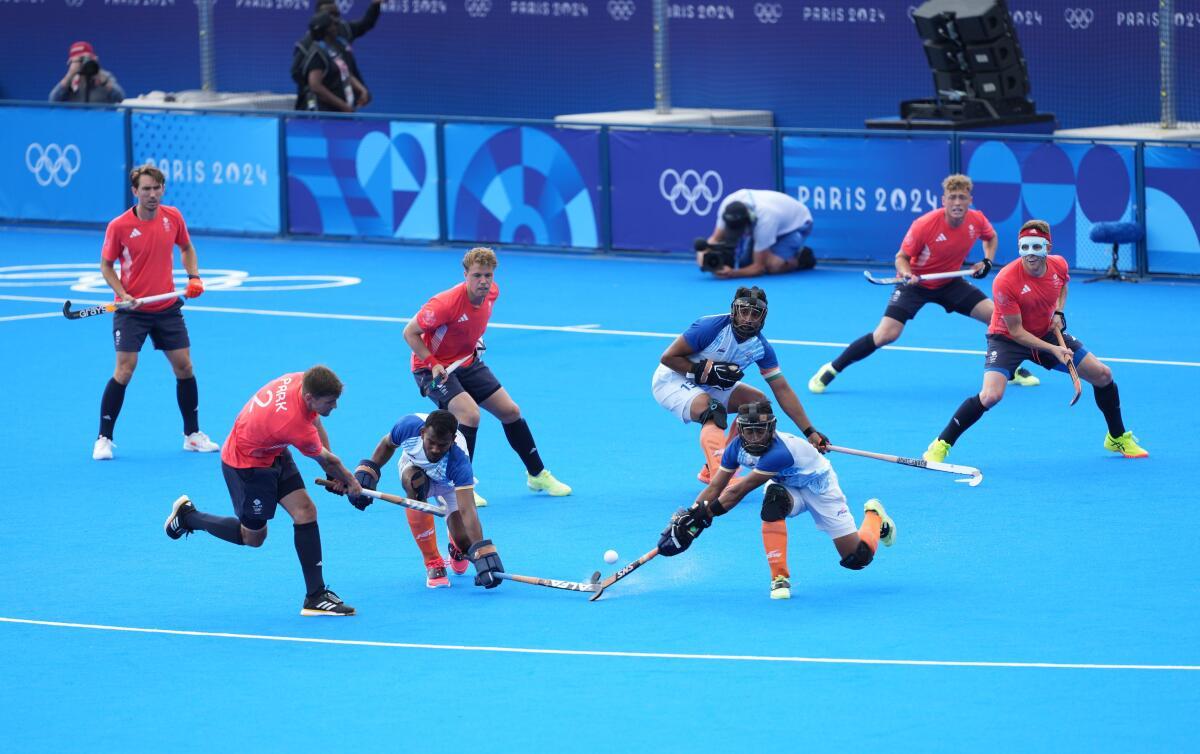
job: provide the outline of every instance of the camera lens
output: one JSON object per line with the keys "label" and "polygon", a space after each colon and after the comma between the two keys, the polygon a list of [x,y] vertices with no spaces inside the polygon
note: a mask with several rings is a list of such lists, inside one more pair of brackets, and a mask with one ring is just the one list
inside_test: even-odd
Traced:
{"label": "camera lens", "polygon": [[81,64],[80,71],[82,75],[89,77],[97,75],[100,69],[98,62],[94,58],[86,57],[82,59]]}

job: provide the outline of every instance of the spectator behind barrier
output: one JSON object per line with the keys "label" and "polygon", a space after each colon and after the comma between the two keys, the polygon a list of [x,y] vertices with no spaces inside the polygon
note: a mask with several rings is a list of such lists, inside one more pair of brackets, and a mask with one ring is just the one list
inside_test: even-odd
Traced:
{"label": "spectator behind barrier", "polygon": [[697,238],[695,242],[696,258],[701,271],[711,272],[718,278],[738,278],[810,269],[815,266],[815,256],[805,243],[813,227],[812,215],[804,204],[784,193],[769,190],[741,189],[726,195],[719,206],[717,224],[709,239]]}
{"label": "spectator behind barrier", "polygon": [[367,104],[371,97],[359,80],[353,75],[336,40],[336,19],[326,11],[313,16],[308,27],[313,41],[303,67],[307,90],[302,109],[351,113]]}
{"label": "spectator behind barrier", "polygon": [[70,46],[68,57],[68,68],[62,80],[55,85],[49,96],[50,102],[69,102],[103,104],[119,103],[125,98],[125,93],[113,74],[100,66],[99,60],[91,44],[85,41],[77,41]]}
{"label": "spectator behind barrier", "polygon": [[[381,12],[381,0],[373,0],[362,18],[357,21],[347,21],[343,19],[335,0],[319,0],[313,14],[328,13],[334,20],[336,42],[345,62],[348,66],[351,74],[361,82],[366,93],[366,100],[358,105],[363,107],[371,98],[369,90],[367,90],[353,51],[352,42],[375,27]],[[291,75],[298,88],[297,102],[295,107],[299,110],[308,109],[308,91],[305,67],[313,45],[313,38],[310,31],[294,44]]]}

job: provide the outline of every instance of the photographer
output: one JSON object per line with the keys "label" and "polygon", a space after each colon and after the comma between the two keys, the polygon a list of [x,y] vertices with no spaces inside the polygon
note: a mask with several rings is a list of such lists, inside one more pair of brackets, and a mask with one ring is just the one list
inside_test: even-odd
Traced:
{"label": "photographer", "polygon": [[810,269],[815,265],[813,253],[805,244],[813,224],[811,213],[803,203],[783,193],[767,190],[740,189],[729,194],[723,199],[718,212],[718,223],[708,240],[699,238],[694,242],[699,269],[723,279],[775,274]]}
{"label": "photographer", "polygon": [[[335,0],[318,0],[313,15],[326,13],[333,18],[334,30],[338,51],[349,68],[351,75],[363,85],[365,96],[359,107],[363,107],[370,101],[371,97],[358,66],[352,45],[353,41],[369,32],[376,24],[380,16],[382,0],[373,0],[362,18],[356,21],[348,21],[342,17]],[[297,110],[309,109],[310,100],[304,68],[315,44],[311,31],[294,44],[291,75],[298,88]]]}
{"label": "photographer", "polygon": [[126,97],[124,92],[111,72],[102,68],[91,44],[82,40],[72,44],[69,49],[67,72],[51,91],[48,101],[105,104],[119,103]]}
{"label": "photographer", "polygon": [[314,41],[303,67],[307,90],[303,109],[351,113],[367,104],[371,97],[359,80],[353,75],[341,49],[336,40],[336,19],[326,11],[312,16],[309,27],[310,33]]}

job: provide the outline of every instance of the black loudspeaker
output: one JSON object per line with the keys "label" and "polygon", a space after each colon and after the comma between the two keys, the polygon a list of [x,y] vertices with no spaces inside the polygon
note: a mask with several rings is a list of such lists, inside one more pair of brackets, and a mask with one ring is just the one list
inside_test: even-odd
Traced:
{"label": "black loudspeaker", "polygon": [[[931,111],[942,109],[951,113],[975,112],[996,113],[1000,115],[1034,112],[1033,103],[1026,100],[1031,90],[1024,60],[1005,0],[928,0],[913,11],[913,19],[922,41],[923,51],[933,75],[937,99],[927,105]],[[970,99],[986,101],[971,103]]]}
{"label": "black loudspeaker", "polygon": [[940,93],[962,93],[969,97],[998,100],[1004,100],[1016,98],[1025,99],[1030,92],[1028,79],[1023,69],[1019,66],[1012,66],[998,71],[983,71],[969,76],[959,72],[934,71],[935,88]]}
{"label": "black loudspeaker", "polygon": [[913,11],[913,19],[922,38],[931,41],[948,39],[963,45],[969,45],[988,42],[1012,31],[1011,17],[1003,0],[929,0]]}

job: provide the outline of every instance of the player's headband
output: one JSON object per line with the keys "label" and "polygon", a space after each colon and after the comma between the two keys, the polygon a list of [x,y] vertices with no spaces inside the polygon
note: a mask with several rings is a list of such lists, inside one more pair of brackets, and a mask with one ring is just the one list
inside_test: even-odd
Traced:
{"label": "player's headband", "polygon": [[1051,243],[1049,234],[1036,227],[1030,227],[1020,232],[1018,242],[1018,252],[1020,256],[1031,256],[1046,257]]}

